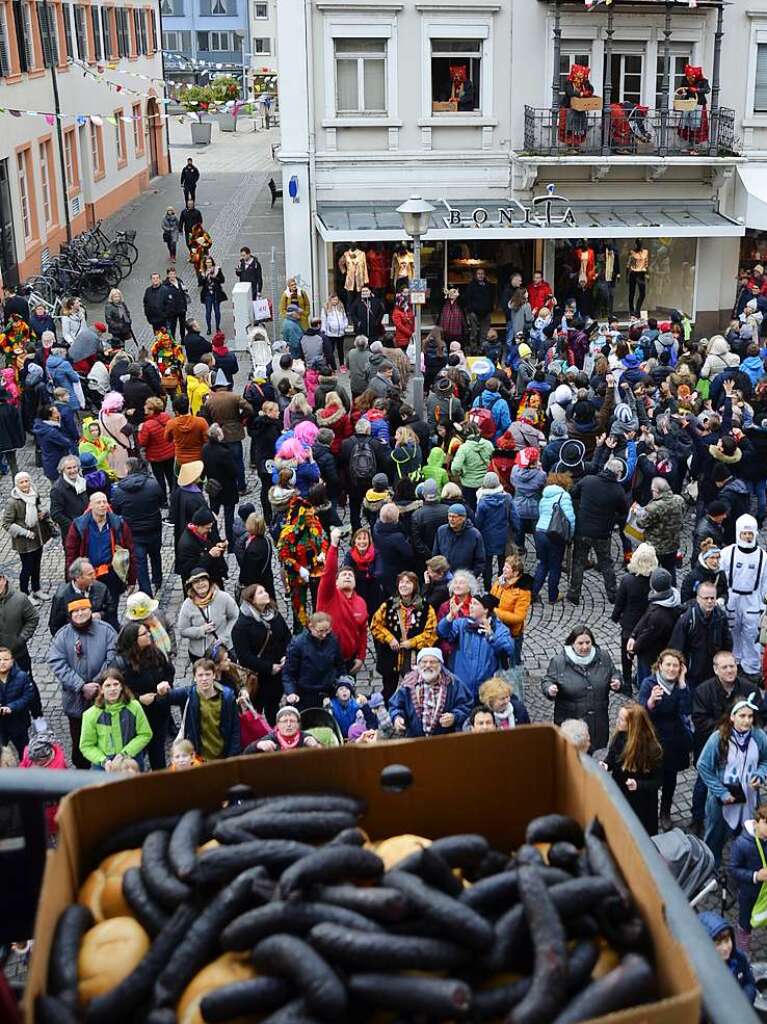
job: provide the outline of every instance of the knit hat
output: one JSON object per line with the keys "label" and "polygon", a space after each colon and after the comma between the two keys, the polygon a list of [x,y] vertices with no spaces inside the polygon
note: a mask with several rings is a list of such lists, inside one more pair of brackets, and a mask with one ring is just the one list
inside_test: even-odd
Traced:
{"label": "knit hat", "polygon": [[567,426],[564,421],[554,419],[551,425],[550,432],[550,440],[558,439],[567,437]]}
{"label": "knit hat", "polygon": [[374,354],[379,354],[383,352],[383,344],[377,340],[370,344],[369,351]]}
{"label": "knit hat", "polygon": [[437,394],[447,394],[452,392],[453,385],[449,378],[445,376],[441,376],[436,379],[434,387]]}
{"label": "knit hat", "polygon": [[417,489],[417,493],[419,492],[423,501],[433,501],[437,499],[438,495],[438,488],[435,480],[431,479],[426,479]]}
{"label": "knit hat", "polygon": [[494,489],[500,486],[499,476],[494,472],[489,472],[485,474],[482,483],[482,489]]}
{"label": "knit hat", "polygon": [[100,333],[106,333],[108,329],[107,325],[100,321],[96,321],[93,325],[94,330]]}
{"label": "knit hat", "polygon": [[381,492],[389,489],[389,481],[387,475],[383,473],[376,473],[372,478],[372,486],[373,490]]}
{"label": "knit hat", "polygon": [[371,694],[368,700],[368,707],[374,710],[379,707],[384,706],[385,702],[382,694],[380,691],[376,691]]}
{"label": "knit hat", "polygon": [[519,345],[518,350],[519,357],[522,359],[529,359],[532,355],[532,351],[529,345],[525,343]]}
{"label": "knit hat", "polygon": [[555,389],[554,396],[554,402],[561,405],[567,404],[572,401],[572,392],[569,386],[565,384],[561,384]]}
{"label": "knit hat", "polygon": [[578,468],[582,465],[586,451],[584,443],[576,439],[571,439],[564,442],[560,449],[559,458],[554,470],[556,472],[562,472]]}
{"label": "knit hat", "polygon": [[204,363],[199,363],[194,365],[193,370],[193,374],[196,378],[207,375],[209,372],[209,367]]}
{"label": "knit hat", "polygon": [[444,658],[441,649],[434,647],[427,647],[421,649],[418,653],[416,661],[418,665],[424,657],[435,657],[440,663],[444,664]]}
{"label": "knit hat", "polygon": [[333,431],[330,428],[324,427],[317,432],[316,440],[321,444],[328,446],[333,443],[335,436]]}
{"label": "knit hat", "polygon": [[653,571],[650,577],[650,600],[655,602],[666,599],[672,596],[672,578],[670,572],[662,568],[658,568]]}
{"label": "knit hat", "polygon": [[213,384],[213,388],[225,387],[229,387],[229,381],[224,372],[220,367],[217,371]]}
{"label": "knit hat", "polygon": [[45,731],[35,735],[30,738],[27,748],[27,756],[30,761],[37,763],[45,763],[49,761],[54,751],[55,742],[55,737],[51,731]]}
{"label": "knit hat", "polygon": [[215,517],[208,506],[206,505],[197,509],[192,516],[191,523],[195,526],[213,525],[216,521]]}
{"label": "knit hat", "polygon": [[339,687],[344,686],[350,690],[352,696],[354,696],[356,692],[356,683],[354,678],[349,675],[343,675],[338,677],[333,686],[333,693],[336,694]]}
{"label": "knit hat", "polygon": [[79,455],[81,470],[88,471],[95,469],[97,466],[97,461],[95,455],[91,452],[84,452]]}
{"label": "knit hat", "polygon": [[493,612],[500,602],[497,597],[490,593],[474,595],[473,599],[477,601],[489,612]]}
{"label": "knit hat", "polygon": [[449,506],[448,511],[448,515],[454,515],[464,517],[466,517],[467,513],[464,505],[459,503],[454,503]]}
{"label": "knit hat", "polygon": [[88,598],[81,598],[70,601],[67,605],[67,611],[70,615],[73,611],[88,609],[92,608],[91,602]]}
{"label": "knit hat", "polygon": [[539,456],[538,449],[531,446],[528,446],[518,453],[517,459],[519,467],[527,468],[538,463]]}
{"label": "knit hat", "polygon": [[243,502],[238,506],[237,511],[238,516],[244,523],[252,513],[256,511],[255,505],[251,502]]}
{"label": "knit hat", "polygon": [[291,715],[295,716],[299,723],[301,718],[300,713],[297,708],[291,705],[285,705],[278,710],[275,720],[277,724],[280,720],[280,719]]}
{"label": "knit hat", "polygon": [[622,424],[626,431],[634,431],[638,429],[638,420],[632,408],[627,403],[621,402],[616,405],[614,412],[614,418],[615,422]]}

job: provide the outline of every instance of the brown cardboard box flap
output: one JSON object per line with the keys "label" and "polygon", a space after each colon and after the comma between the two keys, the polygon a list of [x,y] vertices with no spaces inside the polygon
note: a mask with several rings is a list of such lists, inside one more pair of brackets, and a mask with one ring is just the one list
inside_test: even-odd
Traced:
{"label": "brown cardboard box flap", "polygon": [[[44,990],[50,942],[59,913],[73,900],[88,864],[88,852],[122,825],[146,817],[177,813],[194,806],[215,809],[229,787],[239,782],[251,785],[258,794],[329,790],[351,793],[368,800],[368,810],[361,824],[373,839],[409,832],[433,837],[456,832],[481,832],[499,849],[510,850],[521,842],[527,822],[537,815],[554,811],[570,814],[585,825],[596,815],[603,825],[610,846],[653,937],[662,1002],[599,1019],[616,1024],[697,1024],[700,1014],[700,988],[684,948],[671,934],[664,919],[664,906],[648,866],[632,837],[631,828],[641,828],[635,820],[629,825],[598,776],[585,770],[575,749],[552,726],[536,725],[509,731],[359,745],[320,751],[306,750],[230,759],[179,774],[166,771],[77,791],[62,801],[59,817],[60,847],[49,855],[35,929],[35,943],[27,986],[26,1021],[31,1024],[34,995]],[[399,793],[381,787],[381,770],[393,764],[405,765],[412,774],[412,784]]]}

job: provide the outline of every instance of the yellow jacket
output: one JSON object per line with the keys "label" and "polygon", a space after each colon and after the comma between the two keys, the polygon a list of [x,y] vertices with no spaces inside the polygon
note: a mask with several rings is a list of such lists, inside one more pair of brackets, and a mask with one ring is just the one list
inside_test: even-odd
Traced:
{"label": "yellow jacket", "polygon": [[299,306],[301,311],[300,323],[304,331],[308,331],[310,324],[310,302],[308,294],[303,289],[299,288],[296,297],[291,296],[287,289],[281,295],[279,306],[279,316],[281,320],[285,319],[288,305],[295,304]]}
{"label": "yellow jacket", "polygon": [[531,603],[531,591],[517,585],[507,586],[496,580],[491,589],[491,594],[500,601],[495,611],[497,616],[509,629],[513,637],[519,637],[523,631],[525,619]]}
{"label": "yellow jacket", "polygon": [[193,415],[199,415],[206,396],[210,393],[210,388],[208,384],[190,375],[187,379],[187,395],[190,405],[190,413]]}
{"label": "yellow jacket", "polygon": [[[409,631],[405,627],[405,613],[398,599],[391,598],[379,606],[370,621],[370,631],[374,639],[395,662],[398,669],[402,669],[410,662],[411,654],[424,648],[437,646],[437,623],[434,609],[424,602],[414,612]],[[397,652],[392,651],[389,645],[392,639],[399,640],[400,646]],[[382,660],[379,653],[379,662]]]}

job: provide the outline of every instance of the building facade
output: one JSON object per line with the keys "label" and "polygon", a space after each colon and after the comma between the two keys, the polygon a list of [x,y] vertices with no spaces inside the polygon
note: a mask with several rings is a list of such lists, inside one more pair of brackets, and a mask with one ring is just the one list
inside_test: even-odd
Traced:
{"label": "building facade", "polygon": [[[447,286],[464,286],[479,265],[502,291],[514,269],[527,281],[537,268],[560,290],[579,272],[580,254],[611,248],[621,269],[614,292],[615,312],[628,313],[628,256],[638,237],[650,254],[642,309],[652,313],[679,308],[694,316],[702,331],[718,326],[732,309],[739,263],[767,257],[767,158],[767,2],[702,0],[695,6],[670,0],[615,0],[610,7],[557,0],[279,0],[278,43],[298,73],[281,77],[280,93],[287,271],[300,276],[318,304],[347,283],[338,266],[352,242],[363,248],[369,266],[385,268],[385,289],[392,298],[394,248],[405,240],[396,207],[417,192],[436,207],[424,245],[424,272],[429,290],[425,321],[438,313]],[[561,106],[575,67],[586,67],[593,97],[573,121]],[[690,98],[686,67],[700,68],[709,88],[704,116]]]}
{"label": "building facade", "polygon": [[248,60],[249,5],[253,0],[160,0],[163,47],[165,51],[181,54],[186,58],[209,65],[218,72],[231,74],[241,77]]}
{"label": "building facade", "polygon": [[[3,140],[0,150],[0,265],[5,283],[16,283],[39,273],[45,252],[56,253],[69,228],[73,235],[114,212],[146,188],[151,178],[169,169],[162,100],[162,66],[154,7],[123,0],[117,5],[0,1],[0,100]],[[155,82],[128,77],[125,71],[151,76]],[[61,117],[55,117],[54,74]],[[75,61],[99,74],[86,75]],[[106,71],[105,62],[118,67]],[[107,88],[106,80],[121,90]]]}

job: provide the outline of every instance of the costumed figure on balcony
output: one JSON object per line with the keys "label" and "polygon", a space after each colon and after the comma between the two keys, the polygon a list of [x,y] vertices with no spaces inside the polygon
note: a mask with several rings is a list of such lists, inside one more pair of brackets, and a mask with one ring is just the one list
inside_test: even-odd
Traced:
{"label": "costumed figure on balcony", "polygon": [[588,127],[587,112],[572,109],[571,102],[573,98],[590,97],[594,95],[594,90],[589,78],[590,68],[584,65],[573,64],[571,68],[560,100],[559,123],[559,140],[569,147],[579,147],[585,141]]}
{"label": "costumed figure on balcony", "polygon": [[450,65],[449,69],[452,84],[450,100],[457,103],[457,111],[469,111],[474,110],[474,89],[473,84],[469,78],[466,65]]}
{"label": "costumed figure on balcony", "polygon": [[686,65],[684,73],[685,79],[682,85],[675,92],[676,97],[686,100],[696,99],[696,106],[691,110],[681,112],[678,130],[679,136],[689,142],[693,147],[701,143],[707,142],[709,138],[709,130],[707,108],[707,94],[711,92],[708,80],[703,75],[703,68],[698,66]]}

